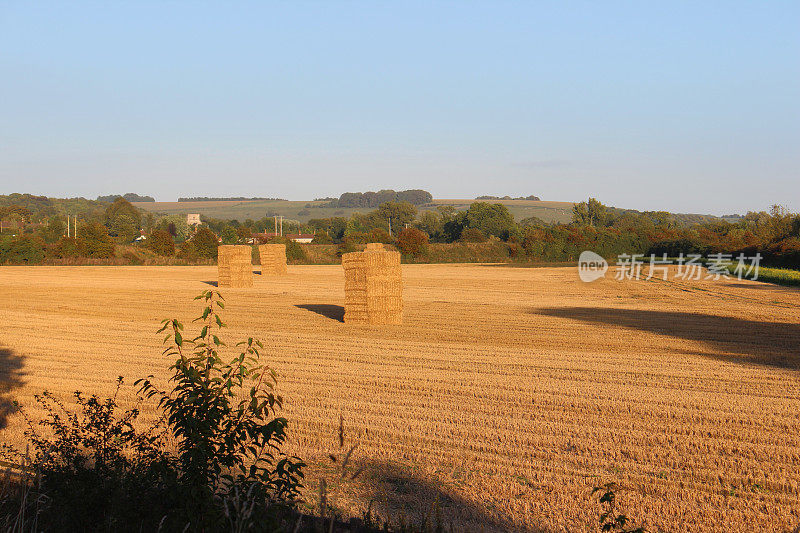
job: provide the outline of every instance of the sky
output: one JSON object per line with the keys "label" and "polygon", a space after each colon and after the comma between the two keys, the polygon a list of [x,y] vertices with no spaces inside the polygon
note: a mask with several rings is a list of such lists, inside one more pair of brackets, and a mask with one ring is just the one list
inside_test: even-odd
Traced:
{"label": "sky", "polygon": [[61,2],[0,0],[0,195],[18,191],[64,198],[133,192],[172,202],[179,196],[258,196],[305,200],[353,191],[423,188],[438,198],[473,198],[478,195],[540,196],[544,200],[579,201],[593,196],[607,204],[631,209],[720,214],[762,210],[776,203],[800,211],[800,2],[665,2],[355,1],[211,2],[199,1]]}

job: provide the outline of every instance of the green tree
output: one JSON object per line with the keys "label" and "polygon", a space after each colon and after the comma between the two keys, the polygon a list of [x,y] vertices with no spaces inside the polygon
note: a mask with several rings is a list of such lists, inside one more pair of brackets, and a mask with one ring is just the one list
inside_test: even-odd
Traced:
{"label": "green tree", "polygon": [[485,235],[492,235],[505,240],[516,231],[516,224],[512,215],[504,205],[500,204],[494,204],[483,202],[473,202],[466,213],[466,226],[470,228],[481,230]]}
{"label": "green tree", "polygon": [[85,242],[86,256],[93,258],[106,258],[114,256],[114,242],[108,234],[106,227],[99,223],[95,222],[79,227],[77,231],[79,240]]}
{"label": "green tree", "polygon": [[221,233],[222,243],[228,245],[236,244],[237,240],[237,233],[236,228],[230,225],[225,225],[222,229]]}
{"label": "green tree", "polygon": [[201,226],[195,233],[190,240],[189,243],[191,247],[191,253],[198,258],[205,258],[209,259],[217,257],[218,240],[216,235],[211,230],[204,226]]}
{"label": "green tree", "polygon": [[380,204],[376,212],[377,218],[388,221],[388,225],[391,232],[396,233],[400,231],[405,225],[412,222],[416,216],[417,210],[410,202],[399,202],[393,201]]}
{"label": "green tree", "polygon": [[115,200],[105,211],[105,222],[109,235],[114,238],[117,242],[125,243],[133,241],[140,233],[141,221],[141,213],[125,199],[120,197]]}
{"label": "green tree", "polygon": [[315,244],[329,244],[333,243],[332,238],[324,231],[317,231],[314,236],[312,243]]}
{"label": "green tree", "polygon": [[0,263],[6,262],[20,264],[40,264],[45,258],[45,253],[44,244],[41,239],[35,236],[27,235],[22,235],[14,238],[4,238],[0,243]]}
{"label": "green tree", "polygon": [[425,211],[420,214],[418,221],[414,224],[418,229],[429,235],[431,239],[436,240],[440,239],[442,235],[444,227],[443,219],[437,212],[431,211]]}
{"label": "green tree", "polygon": [[252,229],[248,226],[242,226],[236,229],[236,244],[248,244],[249,239],[252,238]]}
{"label": "green tree", "polygon": [[55,216],[50,218],[47,225],[41,233],[45,242],[50,243],[58,242],[64,235],[65,231],[65,225],[61,217]]}
{"label": "green tree", "polygon": [[597,226],[604,226],[609,216],[606,206],[594,198],[589,198],[587,202],[578,203],[573,206],[573,222],[580,225]]}
{"label": "green tree", "polygon": [[169,215],[164,217],[159,218],[155,226],[158,229],[162,229],[167,231],[174,237],[176,242],[185,242],[189,237],[190,233],[186,216],[184,215]]}
{"label": "green tree", "polygon": [[175,245],[172,237],[166,230],[155,230],[150,236],[147,242],[149,248],[157,254],[164,256],[173,256],[175,253]]}

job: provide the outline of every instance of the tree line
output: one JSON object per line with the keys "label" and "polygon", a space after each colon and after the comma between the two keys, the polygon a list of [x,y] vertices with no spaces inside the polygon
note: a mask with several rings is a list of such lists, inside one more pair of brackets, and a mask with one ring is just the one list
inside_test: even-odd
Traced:
{"label": "tree line", "polygon": [[[416,260],[425,261],[428,244],[477,243],[492,241],[502,248],[508,260],[532,261],[575,261],[582,250],[592,250],[610,259],[620,254],[667,254],[672,257],[693,253],[762,254],[765,264],[800,269],[800,216],[775,205],[769,212],[751,212],[732,221],[704,218],[694,221],[663,211],[642,212],[609,208],[593,197],[574,206],[571,223],[552,224],[534,217],[516,221],[505,205],[491,202],[474,202],[465,210],[445,205],[425,210],[406,201],[391,200],[345,217],[314,218],[305,223],[294,220],[283,220],[284,233],[314,233],[313,244],[336,244],[341,254],[367,242],[392,243]],[[12,205],[8,197],[0,197],[0,218],[9,219],[15,217],[27,223],[14,235],[0,234],[0,263],[37,263],[81,258],[98,259],[117,257],[136,250],[146,251],[160,257],[174,257],[188,262],[214,259],[218,244],[247,244],[271,240],[275,220],[266,214],[261,219],[240,221],[202,217],[202,225],[189,227],[185,215],[156,215],[137,208],[122,197],[109,204],[85,205],[77,225],[67,234],[65,207],[48,198],[17,195]],[[302,247],[290,242],[290,257],[302,260]]]}
{"label": "tree line", "polygon": [[388,202],[406,202],[412,205],[417,206],[424,205],[432,202],[433,198],[432,194],[427,191],[418,189],[399,191],[390,190],[386,190],[361,192],[347,192],[342,194],[338,200],[333,200],[327,203],[326,207],[342,208],[376,208],[382,204]]}
{"label": "tree line", "polygon": [[145,196],[139,195],[135,193],[128,193],[121,195],[114,195],[98,196],[97,201],[110,203],[121,197],[122,198],[130,202],[155,202],[155,199],[151,196]]}

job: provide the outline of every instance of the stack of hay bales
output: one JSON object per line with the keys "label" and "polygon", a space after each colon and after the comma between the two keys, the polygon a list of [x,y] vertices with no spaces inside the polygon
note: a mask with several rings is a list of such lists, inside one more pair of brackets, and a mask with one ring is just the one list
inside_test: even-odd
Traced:
{"label": "stack of hay bales", "polygon": [[366,245],[366,249],[367,251],[384,250],[385,248],[383,243],[367,243]]}
{"label": "stack of hay bales", "polygon": [[287,271],[286,248],[286,244],[264,244],[258,246],[260,258],[261,270],[261,275],[285,275]]}
{"label": "stack of hay bales", "polygon": [[400,324],[402,320],[402,286],[400,256],[399,252],[373,249],[368,249],[362,252],[343,253],[342,260],[345,276],[345,307],[344,322],[349,323],[380,324]]}
{"label": "stack of hay bales", "polygon": [[248,245],[222,245],[218,247],[218,287],[244,288],[253,286],[252,256],[252,248]]}

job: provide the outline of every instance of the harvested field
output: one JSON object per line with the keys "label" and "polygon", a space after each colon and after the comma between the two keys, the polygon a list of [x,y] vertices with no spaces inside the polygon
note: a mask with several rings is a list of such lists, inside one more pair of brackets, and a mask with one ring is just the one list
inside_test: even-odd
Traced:
{"label": "harvested field", "polygon": [[[620,493],[620,511],[658,531],[788,531],[800,525],[800,299],[799,289],[744,281],[665,282],[660,280],[579,282],[575,268],[509,268],[475,265],[403,265],[404,324],[380,327],[343,324],[344,276],[341,266],[291,266],[288,275],[277,278],[255,277],[252,289],[223,289],[230,342],[252,334],[265,340],[287,404],[292,450],[313,463],[308,482],[312,502],[319,474],[328,476],[334,505],[358,515],[374,500],[373,510],[388,507],[407,516],[427,512],[438,498],[445,516],[462,529],[476,530],[479,523],[491,530],[596,531],[599,507],[588,498],[592,487],[615,479],[630,490]],[[0,394],[1,441],[22,444],[20,416],[8,413],[11,399],[19,400],[35,418],[32,395],[46,388],[67,400],[73,391],[108,394],[118,374],[132,380],[152,373],[164,377],[167,366],[156,331],[161,318],[194,318],[201,306],[191,299],[217,278],[217,267],[1,267]],[[367,467],[356,481],[336,482],[325,455],[339,449],[336,434],[340,415],[344,418],[347,443],[358,442],[353,467]]]}

